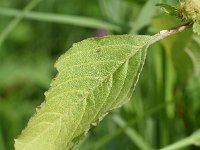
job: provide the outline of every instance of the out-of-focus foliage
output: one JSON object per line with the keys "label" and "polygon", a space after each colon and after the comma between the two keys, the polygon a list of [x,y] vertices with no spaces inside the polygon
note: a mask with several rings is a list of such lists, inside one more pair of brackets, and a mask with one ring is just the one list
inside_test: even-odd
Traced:
{"label": "out-of-focus foliage", "polygon": [[[89,37],[106,35],[107,34],[124,34],[128,33],[141,34],[154,34],[160,30],[171,27],[181,23],[168,16],[163,17],[160,9],[154,6],[157,3],[166,3],[175,5],[178,1],[170,0],[64,0],[42,0],[33,8],[34,12],[38,12],[69,15],[73,15],[71,19],[82,16],[92,18],[114,25],[108,30],[95,28],[96,23],[90,22],[93,28],[79,24],[83,24],[84,19],[75,24],[72,23],[46,22],[40,18],[40,21],[27,19],[22,19],[17,23],[13,23],[13,18],[6,15],[1,15],[1,8],[13,8],[21,10],[31,1],[25,0],[0,0],[0,42],[5,32],[9,30],[11,21],[14,28],[3,39],[0,46],[0,150],[12,150],[14,142],[13,139],[17,137],[25,126],[30,116],[34,114],[36,108],[44,99],[44,93],[49,87],[50,82],[56,72],[53,66],[58,56],[65,52],[74,43]],[[96,149],[105,149],[114,150],[154,148],[164,147],[190,135],[200,128],[200,87],[199,62],[200,40],[199,36],[193,35],[191,29],[189,31],[172,36],[158,43],[151,46],[148,52],[146,63],[132,100],[123,108],[115,111],[109,115],[96,127],[91,130],[87,136],[76,148],[81,150]],[[120,30],[110,29],[114,26],[118,26]],[[185,149],[195,148],[194,145]],[[25,12],[30,17],[31,13]]]}

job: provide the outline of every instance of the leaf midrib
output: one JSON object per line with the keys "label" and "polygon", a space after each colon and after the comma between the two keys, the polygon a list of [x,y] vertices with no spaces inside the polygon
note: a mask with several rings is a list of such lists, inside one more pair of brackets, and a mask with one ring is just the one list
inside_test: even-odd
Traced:
{"label": "leaf midrib", "polygon": [[[103,82],[112,76],[113,76],[114,73],[125,63],[132,57],[140,50],[142,50],[142,48],[146,45],[141,46],[141,47],[137,49],[137,51],[132,52],[127,58],[120,62],[118,67],[116,67],[116,69],[111,72],[100,81],[98,85],[93,88],[92,90],[88,91],[86,92],[88,92],[86,96],[87,97],[82,99],[86,101],[84,109],[83,114],[80,119],[78,124],[75,129],[74,129],[72,134],[69,138],[69,141],[67,141],[67,145],[70,142],[77,130],[80,125],[81,121],[82,123],[83,117],[86,112],[85,110],[87,106],[87,102],[88,96],[94,92],[102,83],[103,85]],[[95,121],[94,120],[101,110],[105,103],[107,99],[110,94],[110,92],[112,88],[113,83],[112,83],[108,94],[106,98],[105,99],[104,104],[103,102],[101,106],[100,106],[98,111],[96,111],[95,115],[91,120],[90,118],[90,123],[87,125],[94,123],[91,121]],[[22,149],[25,150],[25,149],[29,144],[34,142],[36,140],[51,128],[46,128],[44,131],[39,134],[39,136],[38,136],[33,140]],[[61,117],[52,122],[52,126],[54,125],[57,120],[62,118],[66,116],[61,116]],[[118,92],[121,93],[121,92],[122,91]],[[60,95],[59,93],[58,97]],[[49,100],[46,101],[49,102]],[[61,121],[62,123],[62,120]]]}
{"label": "leaf midrib", "polygon": [[[114,73],[125,63],[130,60],[130,58],[134,56],[136,53],[137,55],[137,53],[140,49],[139,50],[135,52],[135,53],[131,55],[126,59],[125,58],[124,62],[119,65],[119,67],[118,67],[111,73],[105,77],[102,81],[102,82],[101,82],[95,87],[94,88],[94,89],[88,92],[88,96],[94,92],[102,83],[109,78],[111,77],[109,76],[113,76]],[[111,83],[111,87],[107,96],[105,99],[104,103],[101,105],[95,116],[91,119],[90,124],[94,123],[91,121],[93,120],[94,122],[94,120],[101,110],[104,105],[104,104],[106,101],[109,95],[112,88],[112,84]],[[70,139],[73,138],[74,133],[75,133],[82,120],[81,118],[81,121],[80,120],[79,124],[73,132],[73,134],[70,138]],[[118,92],[121,93],[121,92],[122,91]],[[68,142],[70,142],[69,140]],[[113,77],[112,78],[113,80]],[[84,113],[85,115],[85,112]]]}

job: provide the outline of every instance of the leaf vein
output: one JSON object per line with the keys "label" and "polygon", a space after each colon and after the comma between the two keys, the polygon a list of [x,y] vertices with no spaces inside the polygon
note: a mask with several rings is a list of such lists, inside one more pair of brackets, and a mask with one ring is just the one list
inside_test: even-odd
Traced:
{"label": "leaf vein", "polygon": [[94,62],[90,61],[92,62],[81,63],[76,65],[72,65],[61,70],[59,70],[59,74],[61,74],[63,72],[65,71],[63,70],[72,69],[75,67],[80,67],[83,66],[81,67],[86,66],[93,64],[94,65],[103,63],[102,64],[106,63],[104,64],[108,63],[112,63],[110,62],[117,63],[123,63],[123,61],[119,61],[109,60],[107,61],[96,61]]}

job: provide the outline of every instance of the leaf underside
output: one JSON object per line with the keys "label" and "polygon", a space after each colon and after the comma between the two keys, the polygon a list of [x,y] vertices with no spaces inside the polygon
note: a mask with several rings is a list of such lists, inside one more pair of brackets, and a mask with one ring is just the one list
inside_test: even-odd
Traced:
{"label": "leaf underside", "polygon": [[37,112],[30,120],[26,128],[15,142],[15,150],[61,150],[72,149],[73,147],[87,131],[107,114],[111,110],[120,106],[130,99],[132,93],[145,60],[146,50],[150,36],[118,35],[120,36],[111,36],[100,38],[91,38],[78,43],[74,44],[72,48],[59,58],[55,66],[58,70],[58,74],[51,84],[51,88],[45,94],[45,100],[37,110]]}

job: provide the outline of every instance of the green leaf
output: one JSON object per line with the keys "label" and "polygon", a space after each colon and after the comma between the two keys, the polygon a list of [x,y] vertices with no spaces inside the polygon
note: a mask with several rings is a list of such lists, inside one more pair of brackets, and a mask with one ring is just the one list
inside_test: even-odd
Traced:
{"label": "green leaf", "polygon": [[55,66],[58,70],[58,74],[51,84],[51,88],[45,93],[46,99],[44,103],[37,109],[37,113],[30,120],[26,128],[15,142],[15,146],[16,150],[42,150],[46,149],[51,150],[62,150],[71,149],[89,129],[99,121],[111,110],[120,106],[129,100],[136,84],[144,62],[146,54],[146,49],[151,38],[150,36],[143,36],[121,35],[119,36],[111,36],[100,38],[94,38],[88,39],[73,45],[73,46],[69,51],[59,58]]}
{"label": "green leaf", "polygon": [[193,32],[199,35],[200,35],[200,23],[194,23],[193,28]]}
{"label": "green leaf", "polygon": [[170,5],[162,3],[155,5],[158,6],[162,8],[164,12],[172,16],[177,16],[178,14],[177,9],[174,7]]}

